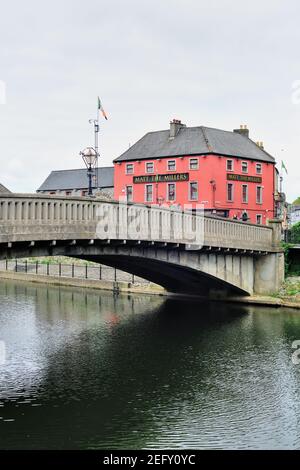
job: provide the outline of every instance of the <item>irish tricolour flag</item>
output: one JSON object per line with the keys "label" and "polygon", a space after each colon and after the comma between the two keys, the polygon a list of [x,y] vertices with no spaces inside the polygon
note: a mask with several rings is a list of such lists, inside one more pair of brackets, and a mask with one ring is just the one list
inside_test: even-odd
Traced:
{"label": "irish tricolour flag", "polygon": [[105,119],[108,120],[107,116],[104,110],[100,99],[98,95],[98,108],[101,112]]}

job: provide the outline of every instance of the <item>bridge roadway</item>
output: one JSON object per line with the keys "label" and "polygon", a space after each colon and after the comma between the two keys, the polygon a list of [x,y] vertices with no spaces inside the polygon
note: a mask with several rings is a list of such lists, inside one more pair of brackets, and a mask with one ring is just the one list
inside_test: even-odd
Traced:
{"label": "bridge roadway", "polygon": [[36,256],[68,256],[97,262],[112,266],[145,278],[160,285],[173,292],[204,295],[251,294],[255,293],[264,294],[276,291],[284,279],[284,259],[280,244],[280,224],[278,220],[270,221],[268,226],[259,226],[242,222],[172,210],[164,207],[122,203],[97,199],[33,195],[27,194],[5,194],[0,196],[0,259]]}

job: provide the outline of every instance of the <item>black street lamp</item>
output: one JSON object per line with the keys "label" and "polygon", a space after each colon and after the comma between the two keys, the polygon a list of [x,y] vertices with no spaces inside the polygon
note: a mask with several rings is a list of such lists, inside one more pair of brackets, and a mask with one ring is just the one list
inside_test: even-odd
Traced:
{"label": "black street lamp", "polygon": [[92,186],[92,181],[93,175],[97,161],[97,153],[94,148],[90,147],[88,147],[81,151],[80,154],[87,168],[88,184],[88,196],[92,196],[93,195]]}

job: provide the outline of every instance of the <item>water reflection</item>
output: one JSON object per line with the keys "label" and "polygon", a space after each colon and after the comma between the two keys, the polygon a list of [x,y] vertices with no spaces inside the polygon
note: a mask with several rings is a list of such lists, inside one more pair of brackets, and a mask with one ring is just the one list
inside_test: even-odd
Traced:
{"label": "water reflection", "polygon": [[176,299],[168,300],[154,296],[116,296],[103,292],[29,285],[3,281],[0,285],[0,339],[6,341],[8,356],[6,365],[0,367],[0,448],[157,448],[161,447],[230,448],[300,448],[300,433],[298,429],[300,368],[291,363],[291,342],[300,336],[300,315],[291,311],[277,310],[209,303],[202,303]]}

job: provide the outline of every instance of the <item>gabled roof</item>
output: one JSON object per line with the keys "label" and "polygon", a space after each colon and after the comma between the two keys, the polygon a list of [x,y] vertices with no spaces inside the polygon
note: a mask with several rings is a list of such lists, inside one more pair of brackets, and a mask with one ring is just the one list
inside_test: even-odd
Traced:
{"label": "gabled roof", "polygon": [[[65,190],[80,189],[88,189],[87,169],[72,169],[70,170],[64,170],[52,171],[50,174],[38,190],[39,191]],[[108,188],[114,186],[114,167],[99,167],[98,170],[99,184],[99,188]]]}
{"label": "gabled roof", "polygon": [[275,159],[269,154],[249,138],[236,132],[227,131],[201,126],[196,127],[181,127],[175,138],[170,139],[170,130],[157,131],[148,133],[127,150],[119,157],[114,160],[114,162],[137,160],[141,160],[164,157],[172,157],[184,155],[219,154],[217,155],[234,156],[249,159],[275,163]]}
{"label": "gabled roof", "polygon": [[5,186],[0,183],[0,193],[9,193],[12,192],[8,190]]}

